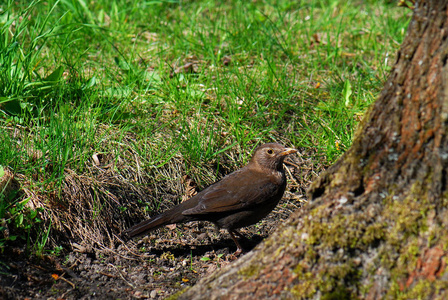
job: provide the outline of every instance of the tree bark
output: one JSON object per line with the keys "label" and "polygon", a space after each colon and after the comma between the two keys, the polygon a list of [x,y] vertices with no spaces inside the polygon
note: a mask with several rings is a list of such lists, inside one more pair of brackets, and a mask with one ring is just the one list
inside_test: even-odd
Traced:
{"label": "tree bark", "polygon": [[367,114],[351,148],[310,187],[308,205],[293,214],[287,223],[255,250],[224,269],[201,281],[197,285],[180,295],[178,299],[268,299],[291,298],[349,299],[358,298],[368,299],[401,298],[407,299],[432,298],[448,299],[448,273],[446,269],[446,257],[448,246],[448,204],[447,181],[448,153],[448,96],[447,92],[448,78],[448,5],[446,1],[431,0],[417,3],[406,37],[397,56],[397,60],[379,98]]}

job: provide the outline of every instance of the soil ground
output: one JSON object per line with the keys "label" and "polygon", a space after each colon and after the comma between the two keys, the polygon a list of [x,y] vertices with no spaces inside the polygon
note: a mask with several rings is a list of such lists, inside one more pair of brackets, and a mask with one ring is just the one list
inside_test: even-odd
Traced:
{"label": "soil ground", "polygon": [[[195,284],[201,278],[236,259],[233,255],[237,248],[225,230],[216,232],[216,228],[210,223],[193,222],[185,225],[178,225],[174,228],[159,229],[148,236],[117,247],[115,251],[104,249],[82,249],[82,252],[74,251],[63,257],[48,257],[27,259],[22,250],[17,248],[3,254],[0,278],[0,299],[128,299],[132,298],[151,299],[162,299],[184,288]],[[295,210],[300,206],[300,202],[284,198],[277,208],[265,219],[255,225],[240,230],[248,239],[241,241],[246,251],[251,250],[265,238]]]}

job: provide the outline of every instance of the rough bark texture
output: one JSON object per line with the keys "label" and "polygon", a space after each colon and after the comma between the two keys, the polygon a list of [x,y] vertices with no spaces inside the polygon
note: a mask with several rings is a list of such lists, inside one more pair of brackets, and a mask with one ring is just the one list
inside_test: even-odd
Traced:
{"label": "rough bark texture", "polygon": [[203,280],[193,288],[177,296],[181,299],[248,299],[311,298],[330,299],[433,298],[448,299],[448,273],[446,269],[446,257],[448,246],[448,195],[447,190],[448,144],[448,96],[447,92],[448,78],[448,9],[446,1],[422,1],[416,5],[413,18],[393,69],[377,102],[373,105],[350,150],[312,185],[309,194],[309,204],[292,216],[289,221],[258,248],[224,269]]}

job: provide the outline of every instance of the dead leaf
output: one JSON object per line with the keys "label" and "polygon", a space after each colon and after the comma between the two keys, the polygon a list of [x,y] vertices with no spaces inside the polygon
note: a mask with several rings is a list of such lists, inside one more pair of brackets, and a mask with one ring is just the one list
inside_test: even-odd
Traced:
{"label": "dead leaf", "polygon": [[224,66],[226,66],[230,65],[231,61],[231,57],[229,56],[225,56],[222,58],[222,62]]}
{"label": "dead leaf", "polygon": [[197,62],[189,62],[184,65],[175,69],[175,70],[170,73],[170,78],[173,78],[174,76],[174,75],[182,73],[197,73]]}
{"label": "dead leaf", "polygon": [[183,176],[183,182],[185,186],[185,193],[182,197],[182,199],[181,201],[183,202],[189,199],[195,195],[197,194],[197,186],[194,180],[192,179],[187,175]]}
{"label": "dead leaf", "polygon": [[96,154],[93,154],[92,158],[94,162],[95,167],[96,166],[99,166],[100,164],[100,157],[99,159],[98,154],[94,153]]}
{"label": "dead leaf", "polygon": [[165,226],[167,227],[167,228],[171,230],[177,229],[175,228],[177,227],[176,224],[170,224]]}

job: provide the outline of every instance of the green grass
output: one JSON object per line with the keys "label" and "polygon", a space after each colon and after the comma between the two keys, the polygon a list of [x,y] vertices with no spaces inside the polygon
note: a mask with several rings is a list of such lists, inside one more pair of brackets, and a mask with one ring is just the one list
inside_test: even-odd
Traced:
{"label": "green grass", "polygon": [[[350,146],[356,126],[381,89],[404,35],[412,11],[399,7],[392,1],[165,1],[121,1],[48,0],[44,1],[6,1],[0,7],[0,165],[27,179],[21,183],[44,194],[60,194],[68,170],[80,174],[87,174],[94,154],[110,156],[116,164],[123,160],[146,174],[163,167],[175,158],[179,158],[187,173],[204,169],[234,169],[247,161],[251,150],[258,144],[270,141],[278,141],[300,148],[316,148],[324,163],[332,163]],[[116,168],[116,172],[137,184],[139,180],[126,177],[126,170]],[[204,175],[195,177],[199,182],[215,180]],[[155,184],[166,180],[166,175],[152,178]]]}

